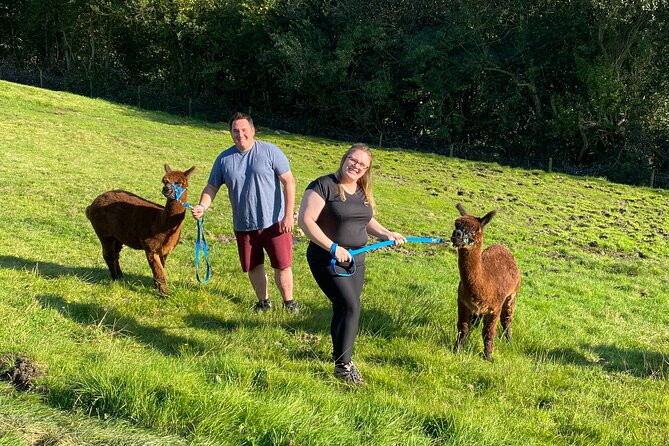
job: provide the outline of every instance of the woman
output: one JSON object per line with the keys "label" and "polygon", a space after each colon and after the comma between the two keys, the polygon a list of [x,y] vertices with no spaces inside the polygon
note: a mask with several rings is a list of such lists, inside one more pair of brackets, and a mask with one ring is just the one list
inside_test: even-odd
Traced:
{"label": "woman", "polygon": [[[315,180],[307,187],[301,203],[298,224],[310,240],[307,250],[307,259],[312,273],[318,285],[332,303],[333,309],[331,332],[333,346],[334,376],[350,383],[362,384],[363,380],[357,368],[351,359],[354,341],[357,333],[360,311],[360,299],[365,273],[365,253],[357,254],[355,260],[357,268],[353,275],[337,275],[345,272],[352,259],[348,249],[356,249],[367,244],[368,234],[384,240],[394,240],[396,244],[406,243],[405,237],[382,226],[374,217],[374,202],[372,194],[371,177],[372,158],[370,149],[365,144],[354,144],[342,157],[338,171]],[[335,257],[337,273],[331,268],[331,260]]]}

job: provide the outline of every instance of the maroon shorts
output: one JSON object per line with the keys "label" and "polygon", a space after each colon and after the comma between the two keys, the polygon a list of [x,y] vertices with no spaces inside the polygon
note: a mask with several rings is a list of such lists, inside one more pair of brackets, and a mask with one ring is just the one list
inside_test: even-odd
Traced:
{"label": "maroon shorts", "polygon": [[264,262],[264,251],[266,251],[273,269],[285,269],[292,266],[293,248],[293,243],[292,234],[288,232],[281,233],[278,222],[270,227],[253,231],[235,231],[240,261],[243,271],[248,272]]}

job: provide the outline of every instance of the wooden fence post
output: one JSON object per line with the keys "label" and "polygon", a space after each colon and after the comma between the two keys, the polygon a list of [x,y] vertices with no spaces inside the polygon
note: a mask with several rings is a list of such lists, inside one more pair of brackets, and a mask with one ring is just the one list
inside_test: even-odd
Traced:
{"label": "wooden fence post", "polygon": [[655,173],[655,169],[652,169],[651,171],[650,184],[650,188],[653,188],[654,186]]}
{"label": "wooden fence post", "polygon": [[188,106],[188,116],[191,117],[192,115],[192,98],[189,97]]}
{"label": "wooden fence post", "polygon": [[454,144],[450,144],[449,151],[449,157],[451,157],[452,159],[454,152]]}
{"label": "wooden fence post", "polygon": [[138,85],[137,92],[137,104],[141,109],[141,86]]}
{"label": "wooden fence post", "polygon": [[549,157],[548,170],[549,173],[553,172],[552,171],[553,162],[553,158],[551,157]]}

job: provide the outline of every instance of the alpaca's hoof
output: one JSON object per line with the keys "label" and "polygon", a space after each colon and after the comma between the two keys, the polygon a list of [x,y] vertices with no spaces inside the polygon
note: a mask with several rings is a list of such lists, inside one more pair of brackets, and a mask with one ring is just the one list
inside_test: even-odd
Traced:
{"label": "alpaca's hoof", "polygon": [[155,277],[153,282],[156,290],[161,297],[166,297],[168,294],[168,287],[167,282],[164,278],[160,279],[157,279]]}
{"label": "alpaca's hoof", "polygon": [[494,358],[493,360],[492,354],[484,354],[484,359],[489,362],[492,363],[494,363]]}

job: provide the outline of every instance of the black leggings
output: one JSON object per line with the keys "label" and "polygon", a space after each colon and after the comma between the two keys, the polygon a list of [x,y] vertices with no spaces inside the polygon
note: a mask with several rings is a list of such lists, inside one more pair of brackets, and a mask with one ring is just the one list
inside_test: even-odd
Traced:
{"label": "black leggings", "polygon": [[[357,270],[353,276],[337,276],[332,270],[330,264],[330,255],[319,247],[311,243],[307,250],[307,259],[312,274],[318,285],[332,303],[333,313],[331,324],[331,334],[333,346],[333,357],[336,363],[350,363],[355,338],[357,333],[360,314],[360,297],[364,281],[365,268],[364,259],[364,254],[356,256]],[[326,258],[323,253],[327,254]]]}

